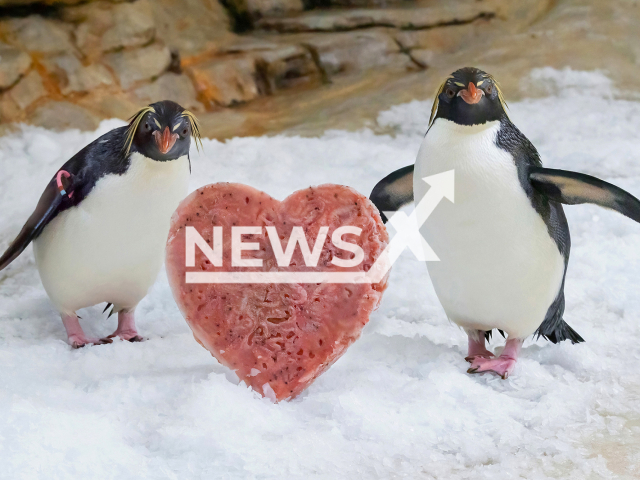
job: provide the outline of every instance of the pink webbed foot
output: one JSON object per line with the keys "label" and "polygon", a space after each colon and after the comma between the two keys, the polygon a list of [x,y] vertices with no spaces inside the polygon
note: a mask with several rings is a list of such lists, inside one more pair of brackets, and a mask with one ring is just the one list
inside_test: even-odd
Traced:
{"label": "pink webbed foot", "polygon": [[497,357],[499,358],[487,358],[477,357],[472,360],[470,368],[467,371],[467,373],[474,374],[489,372],[494,373],[500,376],[504,379],[507,379],[515,367],[517,361],[516,359]]}
{"label": "pink webbed foot", "polygon": [[466,362],[472,363],[475,358],[490,358],[495,357],[493,353],[486,349],[485,342],[484,332],[479,330],[475,331],[467,331],[468,337],[468,354],[465,358]]}
{"label": "pink webbed foot", "polygon": [[471,363],[470,367],[466,373],[474,374],[485,373],[485,372],[494,373],[502,377],[502,379],[506,379],[510,376],[514,369],[516,364],[518,355],[523,342],[521,339],[509,339],[501,355],[496,358],[491,358],[475,357]]}
{"label": "pink webbed foot", "polygon": [[481,358],[488,359],[496,357],[493,353],[485,349],[483,352],[473,353],[475,354],[469,354],[465,359],[467,362],[472,363],[477,358]]}
{"label": "pink webbed foot", "polygon": [[123,331],[117,330],[106,338],[111,339],[117,337],[125,341],[134,342],[141,342],[145,339],[135,331]]}
{"label": "pink webbed foot", "polygon": [[75,349],[81,348],[87,345],[99,345],[112,343],[112,340],[108,338],[91,338],[86,336],[79,323],[77,315],[62,315],[63,324],[67,333],[69,344]]}
{"label": "pink webbed foot", "polygon": [[140,342],[144,341],[144,338],[138,334],[135,324],[134,313],[127,311],[120,311],[118,314],[118,326],[115,332],[108,336],[109,339],[117,337],[125,341],[134,342]]}
{"label": "pink webbed foot", "polygon": [[109,338],[90,338],[83,335],[72,335],[68,337],[68,341],[72,348],[77,349],[81,348],[87,345],[98,345],[109,344],[113,341]]}

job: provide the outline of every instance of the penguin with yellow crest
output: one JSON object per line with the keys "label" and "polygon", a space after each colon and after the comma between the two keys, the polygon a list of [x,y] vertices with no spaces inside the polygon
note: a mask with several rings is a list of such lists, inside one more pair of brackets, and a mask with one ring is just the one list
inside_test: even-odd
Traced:
{"label": "penguin with yellow crest", "polygon": [[[476,68],[462,68],[451,75],[440,87],[434,102],[428,129],[420,148],[415,164],[392,173],[375,186],[370,197],[380,211],[395,211],[413,200],[418,204],[430,187],[422,178],[454,169],[455,183],[455,203],[443,202],[420,228],[420,232],[439,257],[440,262],[428,262],[427,267],[436,293],[449,319],[464,329],[468,336],[468,373],[494,372],[505,379],[513,372],[523,341],[532,334],[543,337],[555,343],[566,340],[576,344],[585,340],[562,319],[565,307],[564,286],[570,251],[570,233],[562,205],[589,203],[615,210],[640,223],[640,201],[624,190],[589,175],[543,167],[537,150],[509,119],[500,87],[492,76]],[[507,336],[506,346],[497,358],[486,348],[485,340],[495,328]]]}
{"label": "penguin with yellow crest", "polygon": [[[153,284],[162,266],[171,216],[187,192],[190,172],[189,150],[192,138],[198,141],[200,136],[196,117],[175,102],[163,101],[149,105],[132,117],[129,125],[113,129],[85,147],[64,164],[47,185],[33,213],[0,260],[0,270],[4,269],[33,241],[36,264],[45,290],[61,316],[70,344],[75,348],[90,344],[111,343],[114,336],[129,341],[141,341],[134,320],[134,310]],[[105,338],[88,338],[78,322],[77,310],[107,301],[113,313],[118,313],[118,326],[113,334]]]}

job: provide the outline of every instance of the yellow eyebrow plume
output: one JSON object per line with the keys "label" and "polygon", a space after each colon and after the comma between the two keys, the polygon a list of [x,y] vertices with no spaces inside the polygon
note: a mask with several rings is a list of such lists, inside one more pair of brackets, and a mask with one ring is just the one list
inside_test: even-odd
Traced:
{"label": "yellow eyebrow plume", "polygon": [[439,104],[439,96],[443,91],[448,79],[441,84],[436,93],[433,105],[431,111],[431,113],[429,123],[429,128],[432,125],[435,118]]}
{"label": "yellow eyebrow plume", "polygon": [[129,155],[134,136],[137,129],[143,117],[148,113],[156,113],[154,108],[150,106],[146,106],[140,110],[130,118],[130,122],[125,134],[124,151],[125,156]]}
{"label": "yellow eyebrow plume", "polygon": [[200,131],[200,126],[199,122],[194,114],[188,110],[184,110],[181,116],[185,117],[190,124],[192,133],[196,147],[198,151],[203,147],[202,143],[202,139]]}

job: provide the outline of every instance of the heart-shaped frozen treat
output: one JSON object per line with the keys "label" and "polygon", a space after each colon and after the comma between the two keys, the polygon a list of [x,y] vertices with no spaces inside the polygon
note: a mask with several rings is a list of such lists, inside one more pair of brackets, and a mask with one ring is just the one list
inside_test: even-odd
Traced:
{"label": "heart-shaped frozen treat", "polygon": [[[385,275],[375,283],[332,283],[341,280],[331,275],[321,278],[316,276],[341,272],[363,276],[380,256],[387,245],[388,235],[376,209],[368,199],[351,188],[337,185],[324,185],[297,191],[281,202],[254,188],[238,184],[220,183],[203,187],[188,196],[173,215],[167,247],[167,272],[174,296],[196,339],[222,363],[235,371],[239,378],[259,393],[275,401],[295,397],[344,353],[359,336],[371,313],[379,305],[387,280]],[[287,249],[291,241],[296,250]]]}

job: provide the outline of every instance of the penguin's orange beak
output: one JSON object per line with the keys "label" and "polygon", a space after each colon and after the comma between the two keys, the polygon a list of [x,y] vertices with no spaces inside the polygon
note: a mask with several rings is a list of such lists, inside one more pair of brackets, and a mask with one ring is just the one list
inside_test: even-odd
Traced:
{"label": "penguin's orange beak", "polygon": [[458,94],[466,103],[471,105],[473,104],[477,104],[481,99],[484,94],[483,90],[477,88],[473,82],[469,82],[468,88],[460,91]]}
{"label": "penguin's orange beak", "polygon": [[179,135],[175,133],[172,134],[168,126],[166,126],[162,134],[158,131],[154,131],[153,134],[159,149],[160,153],[165,154],[171,150],[175,143]]}

